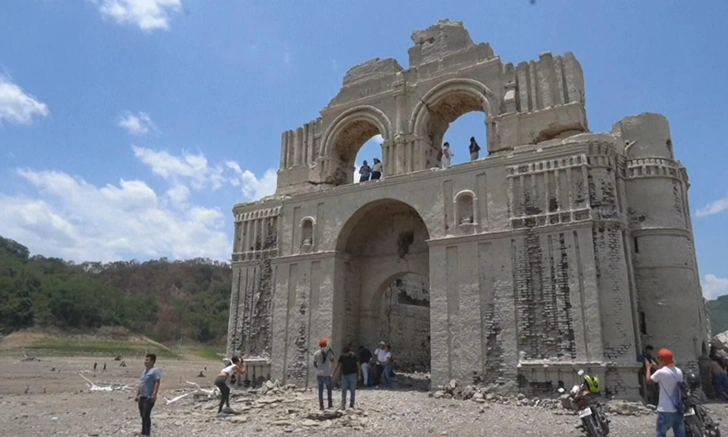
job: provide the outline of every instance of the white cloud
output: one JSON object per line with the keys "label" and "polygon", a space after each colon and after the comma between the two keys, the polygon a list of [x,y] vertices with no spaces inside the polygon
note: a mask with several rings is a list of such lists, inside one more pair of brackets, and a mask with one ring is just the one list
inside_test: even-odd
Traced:
{"label": "white cloud", "polygon": [[46,117],[50,114],[47,105],[39,101],[34,97],[25,93],[21,87],[11,81],[10,78],[0,75],[0,126],[4,122],[8,122],[20,124],[29,124],[38,116]]}
{"label": "white cloud", "polygon": [[383,137],[381,134],[377,134],[369,140],[367,141],[369,142],[373,142],[379,145],[384,142]]}
{"label": "white cloud", "polygon": [[274,194],[276,190],[277,182],[277,171],[273,169],[268,169],[260,180],[251,172],[247,170],[243,170],[237,162],[229,160],[226,164],[227,168],[233,171],[234,175],[228,179],[230,184],[236,187],[241,187],[244,196],[248,199],[259,199]]}
{"label": "white cloud", "polygon": [[226,233],[224,214],[217,208],[190,206],[175,210],[167,206],[166,199],[158,197],[152,188],[141,181],[127,181],[122,179],[117,185],[96,186],[76,177],[60,172],[22,169],[17,173],[38,190],[43,199],[34,199],[22,196],[0,195],[0,226],[4,235],[28,245],[33,251],[48,256],[56,256],[77,261],[88,260],[108,261],[135,256],[157,257],[170,255],[179,259],[206,257],[217,259],[227,259],[231,244]]}
{"label": "white cloud", "polygon": [[191,193],[187,186],[179,184],[172,187],[173,188],[168,189],[166,193],[169,199],[176,205],[182,206],[186,205],[189,200],[191,196]]}
{"label": "white cloud", "polygon": [[721,296],[728,294],[728,278],[724,278],[718,277],[712,274],[706,274],[703,282],[702,283],[703,294],[706,299],[712,300],[716,299]]}
{"label": "white cloud", "polygon": [[728,196],[723,198],[716,200],[699,209],[696,213],[696,217],[702,217],[720,213],[724,211],[728,210]]}
{"label": "white cloud", "polygon": [[119,118],[118,125],[123,128],[129,133],[133,135],[145,135],[151,130],[155,131],[158,130],[148,114],[140,111],[135,114],[127,111],[124,115]]}
{"label": "white cloud", "polygon": [[142,30],[149,32],[156,30],[165,30],[169,29],[171,20],[174,15],[182,12],[182,0],[90,0],[98,5],[99,10],[104,17],[110,18],[121,24],[130,24],[138,26]]}
{"label": "white cloud", "polygon": [[[136,157],[151,168],[153,173],[180,186],[188,184],[194,189],[199,190],[205,188],[216,190],[228,184],[240,188],[243,194],[244,200],[256,200],[274,193],[276,189],[277,179],[277,172],[273,169],[267,170],[260,179],[252,172],[244,169],[235,161],[227,161],[224,165],[218,164],[212,165],[202,153],[194,154],[183,152],[178,156],[163,150],[155,150],[134,146],[133,149]],[[182,191],[174,192],[177,199],[182,198]]]}
{"label": "white cloud", "polygon": [[236,200],[252,201],[273,193],[276,187],[276,170],[268,170],[260,179],[251,171],[243,169],[237,162],[229,161],[219,165],[211,165],[202,153],[194,155],[182,153],[179,157],[169,152],[133,147],[135,155],[155,173],[170,184],[158,193],[143,181],[120,179],[116,184],[96,185],[88,182],[82,178],[58,171],[40,171],[32,169],[17,169],[16,174],[36,190],[33,196],[0,194],[0,228],[2,235],[24,243],[35,253],[80,261],[108,261],[135,257],[156,258],[163,256],[179,259],[205,257],[221,260],[228,259],[231,248],[231,223],[227,223],[229,206],[225,200],[224,214],[219,207],[209,208],[194,203],[192,190],[215,189],[220,186],[241,189],[241,195],[235,196]]}
{"label": "white cloud", "polygon": [[224,169],[221,165],[211,166],[203,153],[191,154],[184,152],[178,157],[167,151],[161,150],[155,150],[143,147],[133,146],[133,151],[138,159],[151,168],[153,173],[167,180],[173,181],[183,181],[183,183],[190,183],[193,188],[198,190],[207,187],[215,189],[222,187],[225,181]]}

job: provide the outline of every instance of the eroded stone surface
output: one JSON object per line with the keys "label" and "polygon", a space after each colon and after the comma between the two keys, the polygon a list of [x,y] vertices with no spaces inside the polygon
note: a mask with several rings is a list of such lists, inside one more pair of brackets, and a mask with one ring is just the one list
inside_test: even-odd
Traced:
{"label": "eroded stone surface", "polygon": [[[475,44],[461,23],[444,20],[414,34],[407,70],[391,59],[375,59],[349,69],[340,91],[316,120],[283,134],[277,194],[256,203],[235,205],[236,233],[233,251],[234,276],[228,350],[248,357],[254,377],[312,386],[316,378],[310,360],[320,338],[330,338],[335,351],[362,344],[373,350],[380,339],[394,344],[393,357],[405,367],[430,366],[434,386],[447,384],[451,379],[494,385],[504,391],[538,396],[575,383],[579,368],[602,378],[608,395],[635,397],[638,391],[636,355],[644,344],[674,349],[680,366],[697,371],[699,356],[707,352],[708,326],[705,304],[701,294],[688,200],[687,171],[675,158],[668,121],[659,114],[643,113],[617,122],[610,133],[590,133],[587,125],[583,71],[574,54],[540,54],[537,60],[505,64],[487,44]],[[485,113],[488,132],[482,160],[438,170],[438,151],[449,123],[471,110]],[[352,185],[356,152],[375,133],[383,136],[384,180]],[[409,275],[425,278],[418,296],[407,292],[401,300],[392,285]]]}

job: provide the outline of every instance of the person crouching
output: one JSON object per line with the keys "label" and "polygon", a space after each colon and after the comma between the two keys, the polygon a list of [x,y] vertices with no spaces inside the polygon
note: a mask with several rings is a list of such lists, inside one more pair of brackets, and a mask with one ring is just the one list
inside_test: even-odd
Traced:
{"label": "person crouching", "polygon": [[230,397],[230,389],[228,385],[228,379],[233,375],[241,375],[245,374],[247,370],[247,366],[244,362],[244,360],[234,355],[231,359],[232,363],[223,369],[214,381],[214,385],[221,391],[221,398],[218,410],[218,415],[223,414],[223,406],[226,406],[228,410],[231,410],[229,401]]}

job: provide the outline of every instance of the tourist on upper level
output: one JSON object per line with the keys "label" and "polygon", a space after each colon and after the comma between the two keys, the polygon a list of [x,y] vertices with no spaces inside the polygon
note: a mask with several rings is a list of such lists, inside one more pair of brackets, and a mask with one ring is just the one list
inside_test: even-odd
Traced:
{"label": "tourist on upper level", "polygon": [[473,161],[477,160],[479,156],[479,152],[481,149],[474,137],[471,137],[470,140],[469,150],[471,159],[471,161]]}
{"label": "tourist on upper level", "polygon": [[450,148],[449,142],[445,142],[442,147],[440,154],[441,154],[440,159],[442,169],[446,169],[450,167],[451,163],[451,160],[454,155]]}
{"label": "tourist on upper level", "polygon": [[378,180],[381,178],[382,172],[382,165],[381,161],[377,158],[373,159],[374,164],[372,168],[371,176],[371,180]]}
{"label": "tourist on upper level", "polygon": [[364,161],[362,166],[361,166],[359,170],[360,178],[359,182],[365,182],[370,180],[370,178],[372,171],[371,167],[368,165],[367,161]]}
{"label": "tourist on upper level", "polygon": [[355,397],[357,382],[362,379],[360,363],[355,353],[348,347],[344,347],[341,355],[338,360],[333,373],[335,377],[341,370],[341,387],[342,393],[341,410],[346,410],[347,392],[350,391],[350,408],[354,408],[355,402]]}
{"label": "tourist on upper level", "polygon": [[221,391],[221,398],[218,410],[218,415],[223,414],[223,406],[227,407],[229,412],[231,409],[229,401],[230,397],[230,389],[228,385],[228,379],[235,375],[241,375],[245,374],[247,370],[247,366],[244,362],[244,360],[236,356],[233,356],[229,365],[222,369],[220,373],[214,381],[214,385]]}
{"label": "tourist on upper level", "polygon": [[333,352],[328,344],[328,340],[324,339],[319,341],[320,348],[314,355],[314,366],[317,370],[317,378],[319,405],[321,411],[324,409],[324,402],[323,393],[324,387],[326,387],[328,400],[328,408],[333,408],[332,393],[333,386],[332,381],[332,363],[335,357]]}

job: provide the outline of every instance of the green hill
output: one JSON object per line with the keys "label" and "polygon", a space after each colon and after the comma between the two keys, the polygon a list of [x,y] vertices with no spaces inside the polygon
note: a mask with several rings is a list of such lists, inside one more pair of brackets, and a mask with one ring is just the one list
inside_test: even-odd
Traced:
{"label": "green hill", "polygon": [[728,331],[728,295],[726,295],[718,298],[719,299],[708,301],[711,313],[710,317],[711,323],[711,328],[712,336],[723,332]]}
{"label": "green hill", "polygon": [[12,240],[0,237],[0,331],[5,334],[31,327],[54,327],[74,330],[107,326],[122,326],[160,342],[184,339],[207,343],[220,342],[226,336],[231,282],[231,268],[229,264],[203,259],[171,262],[165,259],[142,262],[130,261],[106,263],[87,262],[79,264],[56,258],[46,258],[39,255],[31,256],[28,248]]}

